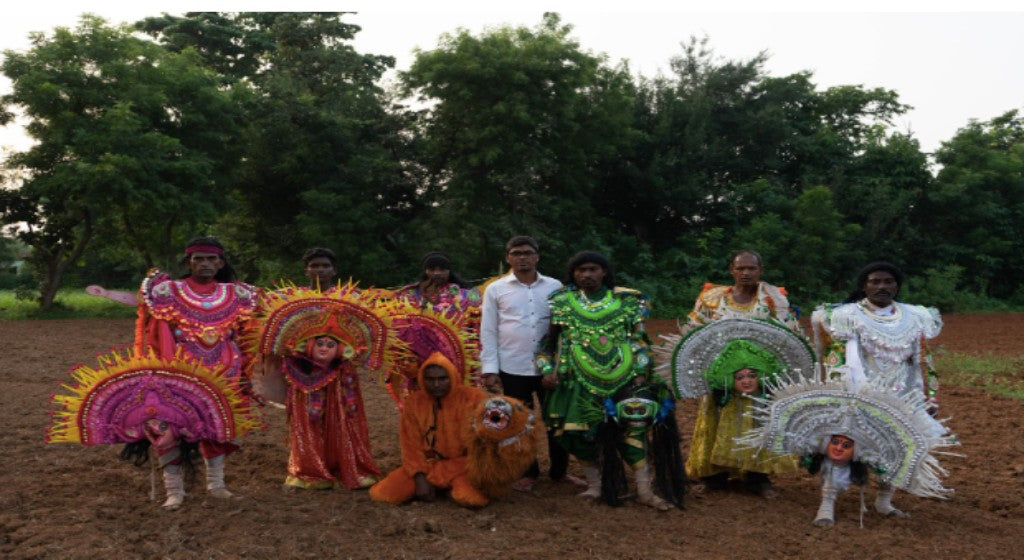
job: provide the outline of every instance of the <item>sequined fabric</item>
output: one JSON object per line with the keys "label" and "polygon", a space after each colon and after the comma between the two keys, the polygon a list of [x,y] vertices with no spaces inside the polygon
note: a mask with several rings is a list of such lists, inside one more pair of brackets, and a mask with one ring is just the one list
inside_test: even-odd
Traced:
{"label": "sequined fabric", "polygon": [[740,448],[733,440],[755,426],[754,420],[743,413],[752,408],[753,403],[751,399],[734,395],[727,404],[720,408],[716,406],[711,395],[705,395],[702,399],[686,465],[686,474],[692,478],[709,476],[724,471],[729,471],[738,475],[747,472],[771,474],[796,471],[799,466],[797,457],[793,455],[777,455],[767,452]]}
{"label": "sequined fabric", "polygon": [[[346,361],[327,376],[331,381],[311,391],[293,381],[290,374],[287,401],[290,451],[286,484],[306,488],[327,488],[339,486],[350,489],[367,487],[380,478],[380,471],[372,457],[365,413],[363,409],[358,377],[352,364]],[[287,358],[284,367],[296,368],[294,360],[302,358]],[[310,408],[316,404],[319,409],[314,413]]]}

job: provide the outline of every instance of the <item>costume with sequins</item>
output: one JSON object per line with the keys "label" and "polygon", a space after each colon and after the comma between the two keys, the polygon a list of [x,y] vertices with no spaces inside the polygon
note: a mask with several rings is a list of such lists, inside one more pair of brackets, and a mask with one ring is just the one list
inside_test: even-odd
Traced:
{"label": "costume with sequins", "polygon": [[[389,342],[393,343],[394,333],[372,290],[364,291],[349,283],[324,292],[293,286],[262,294],[260,309],[245,340],[247,349],[274,364],[273,356],[280,358],[280,372],[287,384],[284,402],[287,411],[290,450],[285,485],[302,488],[366,488],[379,479],[380,471],[372,457],[367,423],[357,370],[357,366],[380,370],[392,362],[383,351]],[[339,344],[337,358],[325,365],[310,358],[315,338],[331,338]]]}
{"label": "costume with sequins", "polygon": [[154,269],[143,281],[140,291],[140,324],[136,341],[136,349],[151,348],[161,357],[172,357],[178,347],[183,348],[185,352],[209,367],[225,365],[225,375],[233,379],[238,378],[243,366],[243,356],[237,343],[237,333],[253,314],[256,301],[255,291],[252,286],[239,282],[201,284],[190,278],[173,280],[166,274]]}
{"label": "costume with sequins", "polygon": [[938,388],[938,383],[927,342],[940,333],[943,324],[937,309],[895,302],[883,309],[879,309],[864,299],[858,302],[839,305],[822,305],[811,315],[816,347],[824,365],[826,378],[852,376],[854,380],[870,380],[880,377],[888,379],[900,394],[916,393],[934,405]]}
{"label": "costume with sequins", "polygon": [[[791,457],[781,460],[765,455],[759,459],[752,451],[741,452],[732,445],[732,438],[739,435],[752,426],[744,414],[751,404],[748,399],[736,398],[720,407],[709,393],[701,398],[686,465],[687,474],[692,478],[704,477],[728,470],[734,476],[743,476],[746,471],[762,472],[767,474],[792,471],[798,468],[796,458]],[[685,325],[680,328],[684,331],[722,319],[733,318],[750,318],[773,319],[799,334],[799,326],[789,304],[785,289],[765,282],[759,282],[755,298],[747,304],[738,304],[732,298],[733,286],[706,284],[698,297]]]}
{"label": "costume with sequins", "polygon": [[559,384],[549,395],[544,408],[544,420],[566,450],[582,461],[593,462],[596,457],[595,438],[598,427],[604,416],[604,402],[635,378],[646,374],[650,361],[647,353],[648,343],[643,321],[650,313],[649,299],[639,291],[626,288],[602,289],[591,297],[571,284],[552,293],[549,299],[552,311],[551,324],[558,332],[558,340],[550,340],[537,356],[536,365],[543,374],[558,373]]}
{"label": "costume with sequins", "polygon": [[[190,277],[180,280],[173,280],[166,274],[154,269],[142,282],[139,298],[141,302],[136,329],[135,350],[140,354],[150,351],[163,358],[171,358],[181,349],[189,356],[222,373],[226,378],[238,382],[244,364],[244,357],[237,343],[238,332],[250,318],[255,308],[256,296],[253,287],[240,282],[211,282],[203,285]],[[218,457],[233,451],[238,447],[231,443],[202,440],[199,445],[204,458]]]}

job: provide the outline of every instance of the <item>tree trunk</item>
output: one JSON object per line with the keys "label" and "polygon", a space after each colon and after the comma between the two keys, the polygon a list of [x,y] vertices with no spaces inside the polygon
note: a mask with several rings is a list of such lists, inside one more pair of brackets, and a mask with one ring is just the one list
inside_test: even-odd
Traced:
{"label": "tree trunk", "polygon": [[92,222],[90,213],[86,211],[83,221],[83,233],[65,258],[61,258],[62,251],[58,250],[50,254],[51,258],[47,261],[46,273],[43,279],[40,292],[40,311],[47,311],[51,309],[55,296],[61,285],[64,273],[69,265],[75,262],[80,258],[92,235]]}

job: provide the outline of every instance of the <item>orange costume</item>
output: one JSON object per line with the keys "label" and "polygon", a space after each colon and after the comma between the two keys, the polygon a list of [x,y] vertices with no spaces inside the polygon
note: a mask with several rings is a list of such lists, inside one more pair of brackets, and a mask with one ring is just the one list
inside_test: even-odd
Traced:
{"label": "orange costume", "polygon": [[[478,403],[487,399],[487,395],[479,388],[464,385],[454,364],[436,351],[420,366],[417,376],[419,388],[405,399],[400,422],[400,441],[403,464],[370,489],[370,497],[375,500],[395,504],[405,503],[416,494],[415,476],[422,472],[430,484],[439,488],[451,488],[451,498],[463,506],[477,507],[487,505],[488,497],[470,483],[467,466],[467,447],[462,437],[464,425],[469,422]],[[451,380],[451,391],[441,399],[431,396],[424,388],[424,370],[431,365],[443,367]]]}

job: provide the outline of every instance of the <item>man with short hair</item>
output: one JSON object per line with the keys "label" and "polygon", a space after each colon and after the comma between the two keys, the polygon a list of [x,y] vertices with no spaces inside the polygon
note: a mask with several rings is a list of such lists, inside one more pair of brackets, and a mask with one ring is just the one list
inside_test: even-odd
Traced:
{"label": "man with short hair", "polygon": [[[542,404],[546,395],[541,385],[541,376],[534,364],[535,353],[550,324],[551,312],[548,302],[548,296],[562,287],[561,281],[538,273],[539,245],[531,236],[514,236],[507,242],[505,259],[511,269],[510,273],[492,282],[484,292],[481,325],[481,362],[484,387],[493,392],[503,390],[505,394],[520,400],[533,409],[535,393]],[[567,474],[568,454],[548,432],[548,448],[550,463],[549,475],[552,480],[583,483],[580,479]],[[535,460],[523,477],[513,485],[513,489],[526,492],[532,490],[539,476],[539,464]]]}
{"label": "man with short hair", "polygon": [[[763,261],[759,253],[749,249],[743,249],[732,254],[729,259],[729,272],[735,282],[731,285],[704,284],[686,323],[679,326],[683,335],[692,329],[718,320],[735,318],[768,319],[778,322],[796,333],[801,334],[797,320],[790,306],[785,288],[762,281]],[[687,475],[694,479],[700,479],[703,484],[697,491],[725,489],[730,477],[740,478],[749,492],[769,499],[775,495],[768,474],[796,470],[796,461],[771,461],[754,470],[747,470],[715,464],[714,451],[719,429],[720,408],[710,394],[701,398],[686,464]],[[727,425],[724,429],[735,429]]]}
{"label": "man with short hair", "polygon": [[[887,380],[895,391],[902,395],[917,395],[926,402],[933,414],[938,405],[936,397],[938,382],[926,341],[939,335],[943,324],[937,309],[903,303],[896,300],[905,279],[903,272],[891,263],[878,261],[865,266],[857,276],[855,288],[843,303],[837,306],[822,305],[811,315],[816,346],[827,376],[845,377],[856,387],[865,382],[881,378]],[[902,517],[906,514],[893,506],[891,500],[894,490],[892,486],[881,484],[874,504],[877,511],[887,516]],[[936,422],[935,429],[939,434],[946,429]]]}
{"label": "man with short hair", "polygon": [[323,292],[335,287],[337,278],[336,259],[336,255],[332,250],[321,247],[315,247],[308,250],[304,253],[302,258],[305,266],[304,270],[306,275],[309,280],[309,287],[312,289],[319,289]]}

